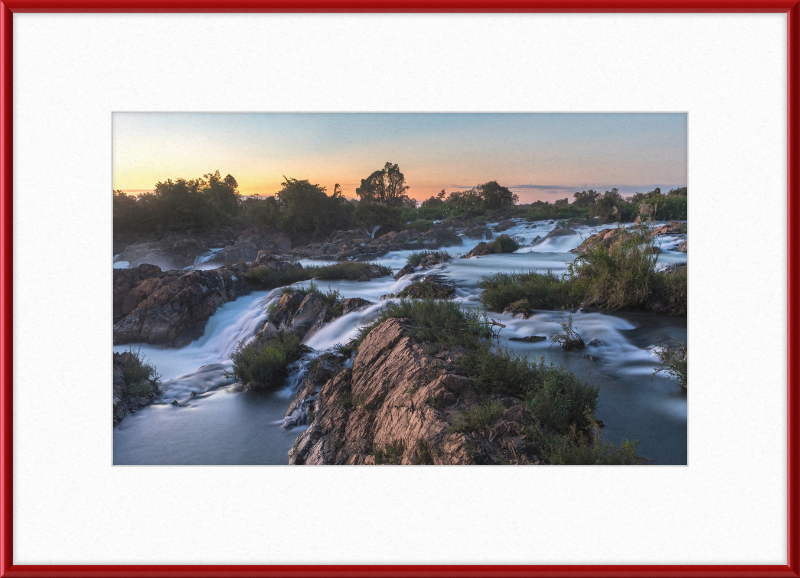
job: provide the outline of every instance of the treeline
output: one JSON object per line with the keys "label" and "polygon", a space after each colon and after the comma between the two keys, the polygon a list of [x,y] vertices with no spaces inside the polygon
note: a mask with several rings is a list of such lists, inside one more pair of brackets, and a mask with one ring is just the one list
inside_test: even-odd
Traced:
{"label": "treeline", "polygon": [[[428,230],[434,226],[431,221],[417,217],[416,202],[406,194],[409,188],[398,165],[387,162],[384,167],[362,180],[356,191],[359,201],[345,199],[337,183],[330,195],[324,186],[285,176],[280,189],[274,197],[244,197],[239,194],[237,181],[231,174],[221,178],[219,171],[189,180],[181,178],[157,183],[152,191],[132,197],[121,191],[114,191],[113,200],[114,233],[161,234],[175,232],[191,234],[229,226],[260,227],[312,238],[323,238],[335,231],[362,228],[371,233],[377,226],[389,231],[409,228]],[[480,206],[484,208],[500,208],[513,205],[517,198],[510,190],[492,181],[465,192],[452,193],[446,202],[460,206]]]}
{"label": "treeline", "polygon": [[430,230],[435,220],[481,217],[490,213],[536,220],[598,217],[601,222],[634,220],[638,214],[653,215],[657,220],[686,219],[687,198],[685,187],[662,194],[658,188],[647,193],[639,193],[628,199],[621,197],[615,188],[602,194],[592,190],[574,193],[574,202],[563,199],[551,203],[540,201],[527,205],[516,205],[518,196],[493,180],[464,191],[442,192],[424,201],[419,208],[407,194],[409,187],[397,164],[387,162],[383,168],[375,171],[363,180],[356,190],[358,201],[345,199],[337,183],[330,195],[322,185],[285,176],[277,195],[265,198],[240,196],[236,179],[230,173],[223,178],[218,171],[193,179],[180,178],[156,183],[153,191],[134,196],[116,190],[113,195],[114,232],[118,234],[162,234],[172,232],[192,234],[228,227],[261,227],[307,238],[325,238],[334,231],[362,228],[371,233],[377,227],[387,230],[417,229]]}

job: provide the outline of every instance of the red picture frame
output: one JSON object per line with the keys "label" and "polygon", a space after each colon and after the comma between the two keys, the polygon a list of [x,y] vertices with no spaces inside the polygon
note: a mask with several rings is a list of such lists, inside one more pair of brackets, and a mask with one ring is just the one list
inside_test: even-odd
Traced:
{"label": "red picture frame", "polygon": [[[0,63],[0,139],[2,151],[0,158],[0,295],[0,513],[0,577],[242,577],[246,576],[411,577],[545,576],[564,577],[693,577],[800,577],[800,345],[800,163],[800,0],[491,0],[289,0],[2,0],[0,4],[0,31],[2,35]],[[15,565],[13,561],[13,428],[12,420],[13,338],[12,302],[13,298],[13,146],[13,14],[19,12],[177,13],[230,12],[453,13],[488,12],[575,13],[784,13],[788,15],[788,51],[787,250],[788,294],[787,312],[788,404],[787,565],[446,565],[326,565],[309,566],[297,565]]]}

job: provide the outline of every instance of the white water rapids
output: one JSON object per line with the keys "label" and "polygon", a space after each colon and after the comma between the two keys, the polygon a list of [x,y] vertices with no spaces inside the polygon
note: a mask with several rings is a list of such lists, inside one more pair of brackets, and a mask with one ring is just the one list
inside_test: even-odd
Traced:
{"label": "white water rapids", "polygon": [[[287,464],[287,452],[305,426],[285,430],[280,426],[292,395],[304,376],[311,358],[355,336],[359,327],[372,320],[381,306],[380,295],[397,292],[412,281],[412,275],[396,281],[388,276],[367,282],[318,281],[321,290],[338,289],[343,297],[361,297],[375,304],[335,320],[304,342],[315,351],[295,364],[283,390],[269,394],[242,391],[222,374],[231,367],[230,356],[239,340],[251,338],[266,317],[269,305],[280,297],[280,290],[255,292],[221,306],[210,319],[202,337],[181,349],[137,344],[113,347],[118,352],[138,348],[162,375],[161,394],[154,404],[126,417],[114,430],[113,464]],[[557,327],[558,312],[541,311],[524,320],[490,312],[491,317],[507,325],[500,333],[498,345],[561,364],[601,385],[597,418],[604,422],[603,437],[619,445],[622,439],[640,440],[638,453],[660,464],[687,464],[687,394],[677,383],[659,375],[652,378],[653,369],[661,364],[652,347],[671,339],[686,343],[686,318],[632,312],[600,313],[574,313],[573,325],[587,343],[596,338],[601,344],[579,352],[564,352],[546,342],[532,343],[509,341],[510,336],[547,335]],[[516,253],[455,260],[431,270],[456,282],[456,301],[479,308],[479,278],[493,273],[534,270],[562,273],[575,255],[567,252],[601,227],[578,227],[575,235],[554,237],[531,247],[531,239],[545,235],[555,226],[548,221],[520,223],[503,233],[524,238],[524,246]],[[662,236],[659,267],[686,260],[686,254],[674,250],[686,236]],[[410,251],[391,252],[377,261],[396,271],[405,265]],[[463,240],[465,245],[448,249],[451,254],[466,253],[480,241]],[[599,362],[583,358],[583,352],[598,357]],[[303,261],[303,265],[323,262]]]}

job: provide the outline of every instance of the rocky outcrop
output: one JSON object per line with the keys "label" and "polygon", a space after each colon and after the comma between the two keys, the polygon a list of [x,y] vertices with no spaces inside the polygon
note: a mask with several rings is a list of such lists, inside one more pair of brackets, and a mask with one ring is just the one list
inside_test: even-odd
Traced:
{"label": "rocky outcrop", "polygon": [[402,268],[398,272],[398,273],[394,275],[394,280],[398,280],[404,276],[408,275],[415,272],[415,268],[411,264],[407,264]]}
{"label": "rocky outcrop", "polygon": [[390,251],[425,249],[434,249],[444,246],[460,245],[462,241],[452,228],[437,227],[425,232],[415,230],[391,231],[373,239],[363,230],[342,231],[320,243],[314,243],[293,248],[287,254],[296,258],[336,260],[376,258]]}
{"label": "rocky outcrop", "polygon": [[587,238],[577,247],[568,251],[571,253],[575,253],[582,254],[589,250],[600,246],[608,248],[612,245],[623,232],[623,229],[617,228],[609,228],[601,230]]}
{"label": "rocky outcrop", "polygon": [[114,426],[118,425],[126,415],[135,413],[140,409],[152,403],[159,392],[157,384],[158,378],[153,368],[143,363],[135,353],[131,352],[113,353],[113,406],[112,413]]}
{"label": "rocky outcrop", "polygon": [[456,374],[460,352],[444,350],[433,356],[426,345],[407,335],[404,320],[389,319],[371,331],[359,347],[352,369],[343,369],[324,384],[313,401],[313,422],[297,439],[289,454],[289,464],[455,464],[500,463],[516,460],[520,463],[538,463],[534,444],[527,444],[522,433],[523,423],[528,419],[524,407],[512,398],[494,397],[508,409],[483,435],[453,431],[452,424],[455,416],[479,402],[468,378]]}
{"label": "rocky outcrop", "polygon": [[671,221],[666,224],[655,228],[652,230],[651,235],[654,237],[662,235],[677,234],[686,233],[686,224],[682,222],[678,221]]}
{"label": "rocky outcrop", "polygon": [[267,256],[285,254],[291,249],[291,238],[282,233],[271,233],[262,229],[247,229],[239,236],[233,244],[225,246],[210,262],[219,263],[237,263],[241,261],[248,263]]}
{"label": "rocky outcrop", "polygon": [[467,238],[480,240],[484,239],[488,240],[492,239],[493,235],[492,231],[488,227],[482,226],[477,226],[465,230],[463,233]]}
{"label": "rocky outcrop", "polygon": [[544,241],[545,239],[562,236],[576,235],[577,231],[568,227],[556,227],[547,233],[540,241]]}
{"label": "rocky outcrop", "polygon": [[687,253],[687,240],[685,240],[676,247],[676,251],[680,252]]}
{"label": "rocky outcrop", "polygon": [[508,219],[500,222],[494,226],[494,232],[501,232],[509,229],[516,225],[513,220]]}
{"label": "rocky outcrop", "polygon": [[342,304],[342,314],[345,315],[351,312],[360,310],[372,304],[370,301],[360,298],[356,297],[354,298],[349,298],[344,300]]}
{"label": "rocky outcrop", "polygon": [[208,319],[221,304],[233,299],[246,290],[243,282],[230,271],[224,268],[206,271],[175,271],[163,272],[157,267],[142,265],[134,270],[114,269],[114,304],[115,322],[113,330],[114,344],[141,342],[153,344],[167,344],[179,347],[187,344],[202,334]]}
{"label": "rocky outcrop", "polygon": [[142,264],[149,264],[159,266],[163,271],[183,269],[193,265],[197,256],[213,248],[222,247],[236,237],[236,231],[230,230],[217,230],[203,235],[189,236],[172,233],[166,235],[159,239],[152,238],[138,241],[128,244],[119,251],[119,256],[117,260],[129,262],[129,267],[137,267]]}

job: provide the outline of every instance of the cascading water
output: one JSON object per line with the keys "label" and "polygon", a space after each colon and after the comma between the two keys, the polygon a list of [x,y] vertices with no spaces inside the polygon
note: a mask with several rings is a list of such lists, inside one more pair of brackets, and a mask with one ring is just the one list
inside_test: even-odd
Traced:
{"label": "cascading water", "polygon": [[[222,305],[211,318],[202,337],[182,349],[143,345],[140,350],[164,377],[158,402],[126,417],[114,431],[114,464],[287,464],[287,452],[306,426],[313,396],[296,402],[291,416],[285,415],[314,358],[357,336],[359,328],[375,319],[384,302],[379,297],[399,291],[413,281],[413,275],[396,280],[388,276],[367,282],[341,281],[318,281],[321,290],[336,289],[345,297],[362,297],[374,305],[338,318],[304,341],[312,350],[292,366],[284,388],[273,393],[244,392],[223,374],[231,368],[230,356],[241,339],[250,339],[266,316],[269,305],[280,296],[280,290],[254,293]],[[597,417],[604,422],[603,437],[618,444],[624,439],[640,439],[639,453],[659,464],[686,464],[686,392],[676,383],[652,372],[659,362],[653,347],[668,340],[686,341],[686,319],[632,312],[574,314],[573,325],[589,345],[583,352],[564,352],[545,341],[536,343],[513,341],[508,338],[533,335],[548,336],[557,326],[559,312],[540,311],[526,320],[492,312],[491,316],[507,326],[499,332],[498,346],[560,363],[601,385]],[[519,223],[503,233],[523,239],[524,246],[515,254],[499,254],[470,259],[456,259],[434,270],[457,284],[456,300],[469,307],[479,307],[479,278],[492,273],[531,270],[562,272],[577,255],[567,252],[597,230],[611,226],[576,228],[576,234],[552,238],[531,247],[531,239],[545,236],[555,225],[545,222]],[[686,254],[675,250],[685,236],[661,236],[659,265],[686,261]],[[411,251],[390,252],[376,261],[397,270],[404,266]],[[464,246],[449,248],[450,254],[465,253],[479,242],[466,240]],[[115,346],[114,351],[127,350],[129,346]],[[598,361],[582,357],[585,352]],[[319,261],[302,262],[319,265]]]}

